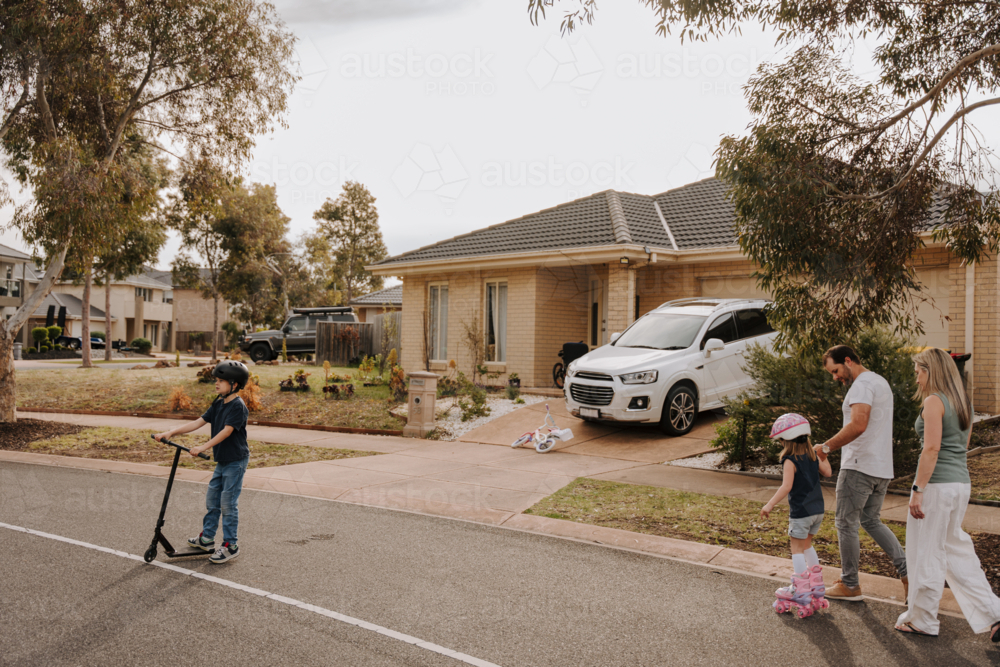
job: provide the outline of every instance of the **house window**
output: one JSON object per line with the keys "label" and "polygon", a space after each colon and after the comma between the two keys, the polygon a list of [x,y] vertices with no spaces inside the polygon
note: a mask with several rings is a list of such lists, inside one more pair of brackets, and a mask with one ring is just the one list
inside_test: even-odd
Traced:
{"label": "house window", "polygon": [[447,361],[448,295],[448,284],[431,284],[429,288],[429,308],[428,319],[430,355],[433,360]]}
{"label": "house window", "polygon": [[486,287],[486,362],[506,362],[507,295],[508,289],[506,282],[487,282]]}
{"label": "house window", "polygon": [[135,288],[135,293],[136,297],[140,297],[144,301],[148,302],[152,300],[152,290],[145,288],[139,288]]}

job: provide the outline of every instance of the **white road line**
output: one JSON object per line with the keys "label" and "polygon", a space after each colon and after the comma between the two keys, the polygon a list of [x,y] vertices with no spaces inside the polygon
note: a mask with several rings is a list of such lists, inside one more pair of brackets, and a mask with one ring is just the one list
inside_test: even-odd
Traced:
{"label": "white road line", "polygon": [[[193,577],[241,591],[263,597],[348,624],[372,631],[384,636],[439,654],[449,657],[463,663],[477,667],[499,667],[498,665],[384,627],[290,598],[176,566],[155,560],[148,565],[154,566],[184,575]],[[0,527],[74,545],[144,563],[143,557],[61,536],[0,522]]]}

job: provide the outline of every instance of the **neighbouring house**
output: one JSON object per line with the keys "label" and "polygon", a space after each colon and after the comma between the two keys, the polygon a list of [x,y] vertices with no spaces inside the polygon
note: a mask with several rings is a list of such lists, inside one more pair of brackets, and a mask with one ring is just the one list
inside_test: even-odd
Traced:
{"label": "neighbouring house", "polygon": [[[139,273],[111,283],[111,308],[112,322],[111,331],[106,331],[104,286],[93,285],[91,292],[90,331],[104,331],[108,341],[121,340],[129,342],[138,337],[146,338],[152,342],[154,351],[169,350],[173,316],[173,308],[167,296],[171,287]],[[61,280],[53,288],[42,304],[29,318],[28,322],[17,335],[17,340],[27,345],[31,344],[31,328],[45,325],[49,305],[55,306],[56,318],[60,307],[67,308],[66,335],[80,336],[83,285]],[[25,293],[30,294],[40,282],[45,271],[31,262],[23,264]]]}
{"label": "neighbouring house", "polygon": [[355,298],[348,304],[355,309],[360,322],[373,322],[376,315],[392,312],[402,311],[402,284],[390,287]]}
{"label": "neighbouring house", "polygon": [[26,294],[26,266],[31,263],[31,257],[24,253],[4,245],[0,244],[0,318],[9,319],[17,309],[23,304]]}
{"label": "neighbouring house", "polygon": [[[45,327],[49,308],[54,306],[54,311],[57,316],[61,308],[65,308],[65,325],[63,329],[63,335],[79,337],[82,333],[82,321],[83,305],[81,299],[74,295],[61,293],[54,291],[49,293],[39,306],[29,318],[26,329],[29,341],[25,344],[31,344],[30,331],[35,327]],[[105,331],[105,311],[92,304],[90,308],[90,331]],[[112,331],[116,330],[118,319],[112,315]]]}
{"label": "neighbouring house", "polygon": [[[734,233],[735,212],[722,182],[711,178],[651,196],[608,190],[392,257],[367,267],[373,274],[402,279],[402,365],[406,371],[444,371],[452,358],[465,373],[472,372],[473,358],[467,344],[470,332],[481,340],[487,369],[500,374],[518,373],[525,387],[553,387],[551,369],[564,342],[585,342],[592,348],[608,343],[610,333],[624,331],[636,318],[670,300],[687,297],[750,298],[764,296],[751,276],[755,267],[741,252]],[[1000,323],[996,300],[1000,268],[995,255],[976,265],[965,265],[931,237],[931,230],[943,222],[943,206],[934,208],[921,234],[926,245],[913,258],[928,299],[917,307],[927,331],[917,343],[973,354],[970,377],[976,410],[1000,414],[1000,366],[995,333]]]}
{"label": "neighbouring house", "polygon": [[[214,310],[215,306],[213,299],[204,297],[200,288],[181,287],[173,283],[172,271],[146,268],[143,275],[167,285],[173,306],[173,330],[179,335],[180,340],[175,339],[172,345],[180,345],[184,350],[188,348],[188,336],[192,333],[207,333],[205,345],[210,348],[211,333],[213,329]],[[224,335],[221,331],[222,324],[230,318],[231,305],[224,299],[219,300],[220,350],[224,345]],[[208,281],[211,276],[210,269],[199,269],[199,277],[204,281]]]}

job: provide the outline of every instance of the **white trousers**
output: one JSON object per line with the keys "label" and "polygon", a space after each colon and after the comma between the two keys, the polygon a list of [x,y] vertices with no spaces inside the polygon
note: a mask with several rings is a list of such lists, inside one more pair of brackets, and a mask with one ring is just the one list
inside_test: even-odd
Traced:
{"label": "white trousers", "polygon": [[971,485],[962,483],[927,484],[923,502],[924,519],[908,516],[906,534],[906,555],[909,587],[908,608],[897,620],[897,626],[909,622],[918,629],[931,634],[939,634],[939,623],[937,616],[945,581],[947,581],[965,617],[975,633],[986,632],[1000,617],[1000,599],[994,594],[982,569],[970,536],[961,529],[970,496]]}

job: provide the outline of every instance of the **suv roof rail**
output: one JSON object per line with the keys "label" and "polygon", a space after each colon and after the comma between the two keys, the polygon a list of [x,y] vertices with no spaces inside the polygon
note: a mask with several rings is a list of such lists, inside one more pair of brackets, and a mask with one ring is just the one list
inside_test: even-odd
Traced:
{"label": "suv roof rail", "polygon": [[349,306],[340,306],[336,307],[323,307],[301,308],[293,308],[292,311],[296,314],[321,314],[344,313],[348,313],[353,312],[353,308]]}
{"label": "suv roof rail", "polygon": [[718,297],[689,297],[663,303],[656,309],[672,306],[697,305],[713,305],[712,312],[723,307],[746,303],[755,303],[763,301],[770,302],[771,300],[765,297],[751,298],[733,298],[733,299]]}

